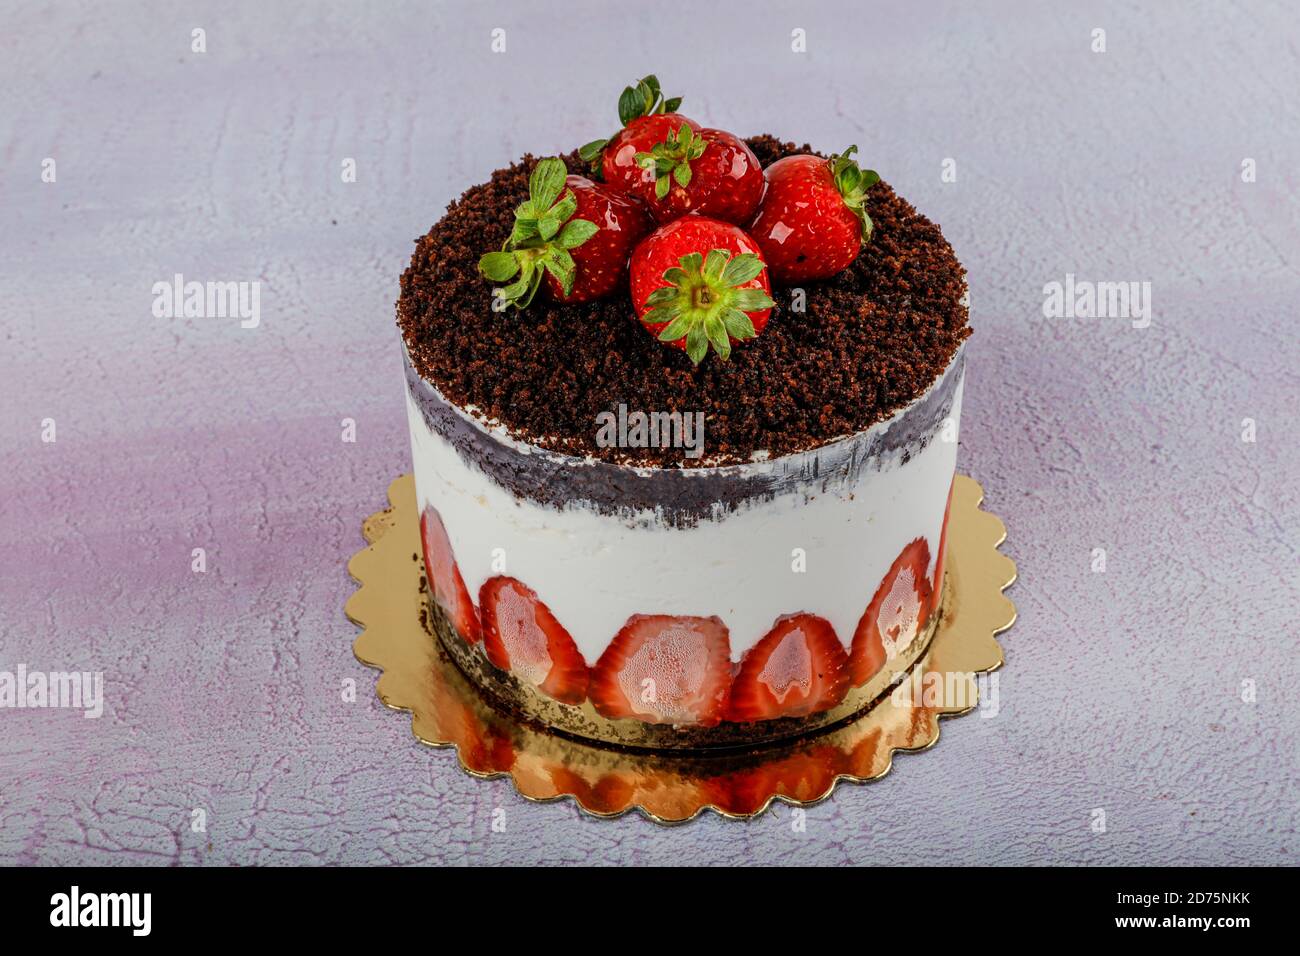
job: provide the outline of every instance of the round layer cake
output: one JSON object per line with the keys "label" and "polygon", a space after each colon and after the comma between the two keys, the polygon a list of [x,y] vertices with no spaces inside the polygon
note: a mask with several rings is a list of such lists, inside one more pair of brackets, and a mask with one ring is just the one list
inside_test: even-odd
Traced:
{"label": "round layer cake", "polygon": [[[771,287],[775,306],[763,333],[699,364],[657,341],[636,319],[625,290],[593,302],[534,301],[527,310],[502,310],[474,265],[511,235],[512,211],[527,198],[531,156],[468,191],[419,242],[398,301],[414,467],[433,627],[467,675],[497,700],[565,732],[618,743],[657,746],[727,745],[789,735],[842,719],[869,703],[921,653],[942,612],[944,531],[956,456],[967,330],[964,274],[939,229],[881,182],[867,196],[874,235],[847,269],[828,279]],[[810,149],[758,136],[746,142],[763,165]]]}

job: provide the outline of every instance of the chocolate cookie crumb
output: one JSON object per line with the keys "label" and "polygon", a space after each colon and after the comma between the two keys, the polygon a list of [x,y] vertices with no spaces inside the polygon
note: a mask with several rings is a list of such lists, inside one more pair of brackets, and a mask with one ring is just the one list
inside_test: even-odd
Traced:
{"label": "chocolate cookie crumb", "polygon": [[[710,356],[696,368],[682,351],[661,345],[635,318],[626,286],[601,301],[560,306],[539,296],[527,310],[492,311],[492,285],[476,271],[480,254],[500,247],[511,230],[514,208],[527,197],[527,179],[536,159],[530,155],[465,192],[418,243],[410,265],[402,276],[397,318],[416,369],[450,399],[506,426],[519,438],[556,451],[657,467],[686,467],[748,461],[760,450],[775,456],[804,450],[867,428],[917,398],[938,378],[968,334],[964,272],[938,227],[882,182],[871,189],[868,207],[875,234],[852,265],[834,278],[802,285],[803,312],[797,311],[797,288],[774,286],[776,307],[763,334],[736,347],[727,363]],[[616,411],[621,403],[630,411],[705,413],[704,457],[689,459],[679,449],[602,447],[597,441],[600,412]],[[746,140],[764,166],[784,156],[814,151],[764,135]],[[585,173],[575,153],[564,158],[572,173]]]}

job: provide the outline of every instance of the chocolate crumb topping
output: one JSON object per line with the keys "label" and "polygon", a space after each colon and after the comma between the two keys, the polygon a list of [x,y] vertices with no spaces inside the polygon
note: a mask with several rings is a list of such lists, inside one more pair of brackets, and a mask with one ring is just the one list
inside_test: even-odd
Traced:
{"label": "chocolate crumb topping", "polygon": [[[560,452],[653,467],[690,467],[749,461],[758,450],[777,456],[805,450],[865,429],[917,398],[936,381],[968,334],[964,272],[938,227],[882,182],[871,188],[867,208],[876,230],[856,261],[836,277],[795,288],[775,286],[772,318],[762,335],[735,348],[728,362],[711,356],[695,368],[684,353],[657,342],[635,317],[625,285],[605,300],[563,306],[539,297],[525,310],[492,311],[492,285],[476,271],[480,254],[500,246],[511,230],[514,208],[527,197],[528,175],[537,159],[526,155],[520,163],[494,173],[488,182],[468,189],[421,240],[401,281],[397,318],[416,369],[451,401],[501,423],[525,441]],[[704,456],[690,459],[680,448],[605,448],[597,441],[602,412],[616,412],[621,404],[631,411],[705,414]],[[747,141],[763,165],[809,149],[760,135]],[[563,158],[572,173],[585,174],[575,152]]]}

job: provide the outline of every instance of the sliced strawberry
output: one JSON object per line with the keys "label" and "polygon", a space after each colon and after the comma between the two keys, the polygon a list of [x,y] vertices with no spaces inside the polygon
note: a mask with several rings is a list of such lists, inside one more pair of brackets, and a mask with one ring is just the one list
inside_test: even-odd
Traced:
{"label": "sliced strawberry", "polygon": [[950,485],[935,563],[935,569],[931,585],[931,611],[936,611],[942,598],[942,587],[946,556],[946,537],[951,508],[953,484]]}
{"label": "sliced strawberry", "polygon": [[633,615],[615,637],[593,669],[589,693],[594,706],[604,716],[615,719],[632,717],[650,723],[716,725],[723,717],[732,676],[728,632],[720,618],[658,615]]}
{"label": "sliced strawberry", "polygon": [[490,662],[535,686],[554,699],[565,703],[580,704],[586,697],[589,672],[584,658],[570,635],[532,590],[513,577],[497,576],[486,581],[480,591],[480,601],[484,647]]}
{"label": "sliced strawberry", "polygon": [[850,655],[852,681],[854,686],[862,686],[883,667],[886,661],[907,647],[927,621],[930,605],[930,585],[927,576],[930,558],[928,546],[924,538],[917,538],[906,546],[884,577],[856,628]]}
{"label": "sliced strawberry", "polygon": [[745,656],[733,683],[727,716],[729,720],[749,722],[789,716],[803,716],[827,710],[840,703],[848,689],[848,655],[830,623],[820,616],[809,614],[796,614],[783,617]]}
{"label": "sliced strawberry", "polygon": [[426,569],[431,592],[439,604],[447,613],[457,631],[470,644],[477,643],[481,636],[477,612],[457,566],[445,527],[436,509],[426,506],[421,518],[421,532]]}

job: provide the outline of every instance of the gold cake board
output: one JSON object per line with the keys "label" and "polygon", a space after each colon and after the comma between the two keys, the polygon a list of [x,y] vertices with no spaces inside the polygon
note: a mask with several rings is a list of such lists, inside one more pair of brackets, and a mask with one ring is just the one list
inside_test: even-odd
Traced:
{"label": "gold cake board", "polygon": [[352,557],[347,568],[360,586],[344,607],[348,617],[364,629],[353,645],[358,661],[381,671],[376,692],[386,707],[412,712],[412,732],[423,744],[455,747],[464,770],[478,777],[510,776],[522,796],[539,802],[571,796],[584,812],[613,817],[635,808],[659,823],[685,822],[707,808],[732,819],[760,814],[775,800],[802,806],[826,799],[840,780],[864,782],[882,777],[891,769],[893,753],[926,750],[939,738],[938,718],[970,712],[978,703],[975,675],[1000,668],[1004,657],[995,637],[1015,621],[1015,607],[1002,591],[1016,580],[1015,564],[996,550],[1006,536],[1001,520],[979,508],[984,493],[976,481],[958,474],[952,493],[942,611],[926,650],[875,700],[839,722],[796,738],[714,751],[640,750],[573,738],[493,704],[465,677],[435,632],[435,622],[428,613],[414,485],[411,475],[402,475],[389,486],[390,507],[365,520],[362,531],[368,546]]}

